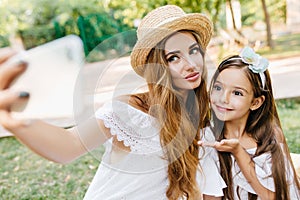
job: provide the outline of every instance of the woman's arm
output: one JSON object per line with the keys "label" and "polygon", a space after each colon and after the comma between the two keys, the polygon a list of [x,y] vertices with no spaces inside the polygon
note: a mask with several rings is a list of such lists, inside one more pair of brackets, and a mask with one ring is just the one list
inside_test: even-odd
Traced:
{"label": "woman's arm", "polygon": [[[64,163],[70,162],[91,150],[97,147],[105,142],[110,136],[109,129],[105,128],[101,130],[96,122],[91,118],[86,122],[79,125],[78,126],[68,130],[48,124],[40,120],[34,120],[26,124],[11,128],[6,128],[11,132],[24,144],[36,153],[45,158],[51,160],[55,162]],[[99,125],[101,125],[101,121],[99,121]]]}
{"label": "woman's arm", "polygon": [[50,160],[62,163],[66,163],[71,161],[102,144],[110,137],[110,133],[108,129],[104,127],[103,123],[93,117],[89,119],[85,122],[81,122],[78,126],[68,130],[48,124],[40,120],[19,120],[11,116],[10,110],[10,106],[17,101],[21,101],[29,97],[23,92],[10,90],[9,85],[16,76],[20,74],[26,69],[26,63],[21,63],[10,65],[8,65],[6,61],[16,52],[8,48],[0,49],[0,124],[5,128],[12,133],[23,143],[38,154]]}

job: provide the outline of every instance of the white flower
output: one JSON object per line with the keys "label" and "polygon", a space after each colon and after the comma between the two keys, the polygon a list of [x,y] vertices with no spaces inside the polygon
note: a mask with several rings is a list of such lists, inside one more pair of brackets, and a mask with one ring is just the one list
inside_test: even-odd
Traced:
{"label": "white flower", "polygon": [[246,47],[241,51],[240,56],[241,57],[243,62],[249,64],[249,69],[254,73],[260,73],[264,72],[267,68],[269,64],[269,63],[267,59],[262,57],[258,54],[255,53],[252,48],[248,47]]}

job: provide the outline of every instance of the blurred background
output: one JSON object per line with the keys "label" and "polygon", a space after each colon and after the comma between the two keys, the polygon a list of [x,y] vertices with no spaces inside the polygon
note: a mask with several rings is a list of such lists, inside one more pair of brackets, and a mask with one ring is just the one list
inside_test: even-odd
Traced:
{"label": "blurred background", "polygon": [[[257,49],[265,47],[276,49],[276,45],[274,42],[275,37],[296,32],[300,30],[299,1],[293,0],[262,0],[258,1],[234,0],[153,0],[150,2],[142,0],[124,0],[122,1],[114,0],[16,0],[12,1],[6,0],[0,0],[0,47],[11,45],[22,45],[25,49],[29,49],[33,47],[69,34],[75,34],[81,37],[84,43],[86,56],[100,43],[118,33],[134,29],[137,27],[142,17],[156,7],[167,4],[174,4],[180,6],[187,12],[199,12],[207,14],[212,20],[214,24],[215,35],[211,45],[225,48],[227,52],[238,45],[243,45],[247,44]],[[130,48],[135,44],[136,37],[126,37],[122,42],[123,48]],[[121,42],[111,44],[110,49],[115,49],[115,52],[111,51],[109,53],[119,54]],[[92,61],[107,58],[106,55],[99,54],[94,58],[90,58]],[[222,49],[220,50],[218,57],[223,57]]]}
{"label": "blurred background", "polygon": [[[241,48],[246,45],[253,47],[256,51],[269,59],[274,67],[272,73],[276,80],[282,80],[276,83],[282,85],[280,91],[285,93],[276,99],[279,113],[284,131],[289,147],[299,166],[300,142],[300,96],[299,83],[300,59],[300,0],[261,0],[257,1],[237,0],[154,0],[148,1],[140,0],[15,0],[0,0],[0,47],[11,46],[17,49],[29,49],[69,34],[76,34],[82,39],[87,62],[96,63],[109,59],[125,57],[125,64],[129,64],[128,57],[132,48],[136,41],[136,37],[133,33],[128,37],[114,37],[119,33],[131,33],[135,30],[143,16],[156,7],[168,4],[174,4],[180,6],[187,12],[199,12],[204,13],[210,17],[214,24],[214,35],[208,47],[209,67],[213,69],[220,60],[231,53],[236,53]],[[60,165],[41,158],[23,146],[13,137],[2,137],[0,141],[0,199],[82,199],[95,173],[103,152],[103,147],[98,148],[95,153],[87,155],[68,165]],[[289,81],[293,86],[287,86]],[[291,74],[295,76],[290,80]],[[289,74],[284,74],[287,70]]]}

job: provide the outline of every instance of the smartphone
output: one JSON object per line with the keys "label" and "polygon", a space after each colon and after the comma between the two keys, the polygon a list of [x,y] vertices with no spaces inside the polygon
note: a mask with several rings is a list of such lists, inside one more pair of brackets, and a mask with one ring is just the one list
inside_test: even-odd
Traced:
{"label": "smartphone", "polygon": [[[24,73],[17,77],[15,81],[11,84],[10,88],[16,90],[29,92],[30,96],[28,100],[21,103],[15,104],[11,106],[12,116],[25,119],[45,119],[56,125],[67,126],[73,124],[73,114],[74,98],[79,98],[83,98],[83,95],[80,95],[80,82],[81,82],[79,74],[81,69],[84,64],[84,53],[82,41],[78,36],[73,35],[69,35],[50,42],[23,52],[22,52],[11,58],[10,62],[26,61],[28,65]],[[75,106],[84,106],[79,103]],[[76,99],[76,103],[81,101]]]}

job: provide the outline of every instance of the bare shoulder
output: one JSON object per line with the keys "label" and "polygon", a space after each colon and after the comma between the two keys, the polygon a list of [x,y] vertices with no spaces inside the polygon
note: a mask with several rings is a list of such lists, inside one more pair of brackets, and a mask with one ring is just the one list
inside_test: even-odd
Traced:
{"label": "bare shoulder", "polygon": [[115,100],[120,101],[127,104],[132,106],[133,107],[146,113],[148,113],[149,107],[147,101],[147,97],[148,97],[147,93],[138,93],[140,94],[125,95],[119,96],[115,98]]}

